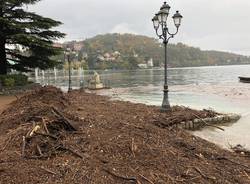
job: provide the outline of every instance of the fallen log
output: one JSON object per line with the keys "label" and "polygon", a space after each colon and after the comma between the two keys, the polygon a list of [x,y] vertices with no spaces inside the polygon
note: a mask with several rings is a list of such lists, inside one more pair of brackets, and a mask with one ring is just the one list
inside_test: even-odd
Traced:
{"label": "fallen log", "polygon": [[202,118],[197,115],[193,113],[194,116],[201,120],[204,125],[216,128],[220,130],[225,131],[224,129],[218,126],[209,124],[205,122]]}

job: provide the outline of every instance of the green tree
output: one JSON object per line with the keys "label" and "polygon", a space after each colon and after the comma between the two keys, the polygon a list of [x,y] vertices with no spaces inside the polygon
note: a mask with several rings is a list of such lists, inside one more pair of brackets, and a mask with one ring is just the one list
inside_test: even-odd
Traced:
{"label": "green tree", "polygon": [[139,68],[138,67],[139,59],[133,56],[129,56],[127,59],[128,65],[128,69],[131,70]]}
{"label": "green tree", "polygon": [[18,71],[28,71],[33,68],[37,67],[43,69],[49,68],[54,66],[58,61],[53,60],[51,56],[57,55],[60,53],[61,49],[53,47],[53,41],[54,41],[65,36],[64,34],[57,31],[50,30],[53,28],[60,25],[61,22],[53,20],[49,18],[43,17],[32,12],[29,12],[24,9],[24,6],[28,6],[36,3],[41,0],[1,0],[0,3],[0,74],[7,74],[8,69],[14,69]]}

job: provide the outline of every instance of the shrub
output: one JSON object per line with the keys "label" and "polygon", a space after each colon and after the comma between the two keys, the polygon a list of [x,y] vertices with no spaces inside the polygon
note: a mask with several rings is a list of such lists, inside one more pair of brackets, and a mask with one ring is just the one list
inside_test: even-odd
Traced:
{"label": "shrub", "polygon": [[23,86],[27,84],[28,84],[28,77],[26,75],[20,74],[13,74],[15,75],[10,75],[10,78],[14,79],[15,83],[15,86]]}
{"label": "shrub", "polygon": [[28,84],[28,77],[26,75],[20,74],[13,74],[11,75],[0,75],[0,81],[3,85],[4,86],[10,87],[15,86],[23,86],[27,84]]}
{"label": "shrub", "polygon": [[9,87],[13,87],[15,84],[15,80],[12,78],[5,78],[4,82],[4,86]]}

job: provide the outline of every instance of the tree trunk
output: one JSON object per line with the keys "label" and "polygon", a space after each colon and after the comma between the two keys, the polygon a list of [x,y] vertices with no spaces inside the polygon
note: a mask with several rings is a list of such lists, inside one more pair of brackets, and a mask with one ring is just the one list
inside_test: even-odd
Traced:
{"label": "tree trunk", "polygon": [[[3,29],[3,25],[1,22],[0,27],[0,75],[6,75],[7,73],[7,65],[6,52],[5,47],[6,43],[6,39],[4,35],[3,36],[4,32]],[[3,9],[4,3],[5,2],[1,1],[0,8],[0,16],[2,19],[3,15]]]}
{"label": "tree trunk", "polygon": [[6,53],[5,46],[5,42],[4,40],[0,40],[0,75],[6,75],[7,73],[7,64]]}

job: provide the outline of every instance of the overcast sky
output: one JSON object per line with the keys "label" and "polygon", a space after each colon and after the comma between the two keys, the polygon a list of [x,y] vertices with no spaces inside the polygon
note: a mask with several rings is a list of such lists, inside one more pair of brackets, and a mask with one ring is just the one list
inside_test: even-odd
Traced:
{"label": "overcast sky", "polygon": [[[59,30],[67,34],[66,40],[78,40],[88,38],[100,34],[111,33],[115,32],[122,33],[132,33],[155,37],[154,31],[151,20],[153,15],[158,11],[163,2],[162,0],[43,0],[30,9],[42,15],[56,19],[64,23]],[[169,0],[168,2],[171,7],[171,16],[178,9],[184,17],[183,22],[178,35],[171,41],[175,42],[182,42],[192,46],[199,47],[202,49],[229,51],[247,55],[250,55],[250,0]],[[172,19],[170,21],[170,29],[175,30]]]}

